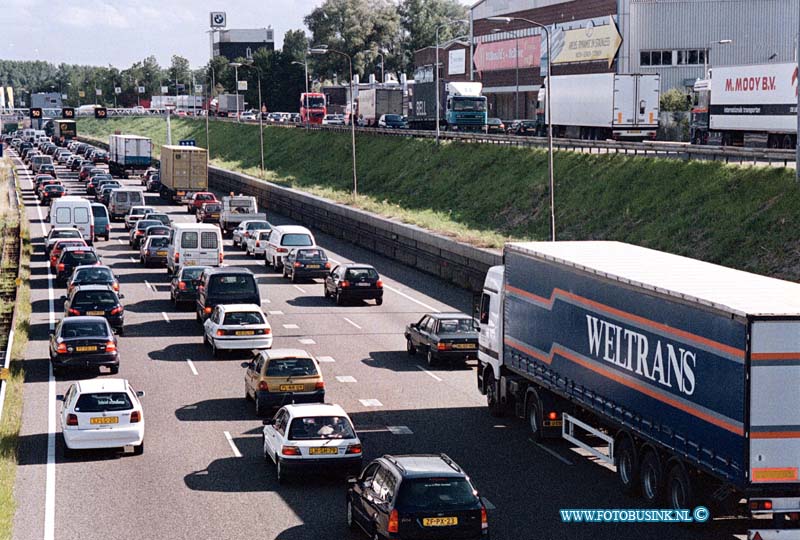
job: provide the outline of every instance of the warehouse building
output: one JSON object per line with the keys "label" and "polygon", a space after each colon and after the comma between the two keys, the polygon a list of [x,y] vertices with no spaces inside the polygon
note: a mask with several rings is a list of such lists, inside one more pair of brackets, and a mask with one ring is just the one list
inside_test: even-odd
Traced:
{"label": "warehouse building", "polygon": [[274,30],[270,27],[267,28],[253,29],[241,29],[217,30],[213,32],[212,45],[212,57],[223,56],[231,61],[237,58],[244,58],[251,59],[256,51],[261,48],[266,49],[270,51],[274,50]]}

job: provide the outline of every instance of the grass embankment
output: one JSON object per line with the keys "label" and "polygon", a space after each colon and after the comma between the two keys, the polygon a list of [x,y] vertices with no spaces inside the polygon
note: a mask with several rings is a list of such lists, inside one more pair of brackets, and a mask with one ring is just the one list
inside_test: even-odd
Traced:
{"label": "grass embankment", "polygon": [[[594,155],[562,151],[555,155],[556,226],[559,240],[614,239],[792,280],[800,279],[800,189],[794,180],[794,171],[781,168],[729,166],[713,162],[695,162],[610,155]],[[377,136],[357,135],[359,207],[484,246],[499,247],[505,239],[549,239],[549,204],[546,151],[468,143],[443,143],[438,149],[433,141]],[[344,202],[351,203],[352,175],[349,134],[267,127],[264,134],[266,179]],[[259,176],[258,126],[211,122],[211,156],[214,164]],[[149,136],[159,145],[165,140],[165,120],[155,118],[98,120],[79,119],[78,133],[104,139],[116,130]],[[181,118],[172,122],[173,139],[194,138],[200,146],[206,145],[205,122]]]}
{"label": "grass embankment", "polygon": [[[12,528],[16,505],[13,495],[18,461],[18,438],[22,417],[24,372],[23,362],[27,345],[31,311],[30,288],[30,262],[31,248],[28,223],[23,213],[19,231],[22,247],[19,282],[16,291],[17,322],[12,350],[10,369],[10,377],[4,384],[8,384],[0,424],[0,540],[12,539]],[[0,160],[0,218],[6,231],[6,225],[15,225],[18,218],[17,213],[10,207],[6,189],[10,173],[10,162]],[[16,261],[9,263],[4,259],[0,265],[0,281],[14,281],[17,277]],[[4,301],[0,313],[10,312],[14,306]],[[5,353],[4,349],[0,353],[0,359]]]}

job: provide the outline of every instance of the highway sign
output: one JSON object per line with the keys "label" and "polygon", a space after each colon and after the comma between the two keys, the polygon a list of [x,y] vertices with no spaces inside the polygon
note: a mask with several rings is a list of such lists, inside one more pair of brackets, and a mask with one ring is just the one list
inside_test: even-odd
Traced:
{"label": "highway sign", "polygon": [[107,118],[107,109],[104,107],[98,107],[94,109],[95,118],[99,119],[103,119]]}
{"label": "highway sign", "polygon": [[179,145],[182,146],[192,146],[192,147],[196,146],[196,140],[194,139],[183,139],[179,141]]}
{"label": "highway sign", "polygon": [[31,108],[30,111],[30,118],[33,119],[41,119],[43,114],[42,108]]}
{"label": "highway sign", "polygon": [[67,119],[72,119],[75,117],[75,113],[74,108],[70,107],[65,107],[63,108],[62,109],[62,118]]}

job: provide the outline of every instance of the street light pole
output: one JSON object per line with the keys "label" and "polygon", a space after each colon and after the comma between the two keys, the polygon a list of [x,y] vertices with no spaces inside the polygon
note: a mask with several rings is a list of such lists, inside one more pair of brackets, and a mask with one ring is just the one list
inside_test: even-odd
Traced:
{"label": "street light pole", "polygon": [[355,135],[355,120],[353,74],[352,57],[343,52],[319,46],[311,49],[311,54],[321,55],[329,52],[343,56],[348,59],[349,64],[350,84],[350,114],[351,136],[352,163],[353,171],[353,198],[355,203],[357,201],[358,193],[356,156]]}
{"label": "street light pole", "polygon": [[374,54],[381,58],[381,83],[385,83],[385,57],[384,53],[378,50],[373,52],[370,48],[365,50],[361,51],[361,53],[365,53]]}
{"label": "street light pole", "polygon": [[[260,165],[261,177],[264,178],[264,153],[263,130],[263,118],[261,112],[262,101],[261,86],[261,72],[259,68],[251,64],[244,64],[243,67],[250,67],[256,70],[258,75],[257,88],[258,86],[258,97],[259,105],[258,109],[260,142]],[[237,87],[238,85],[238,79],[237,81]],[[237,103],[238,105],[238,98]]]}
{"label": "street light pole", "polygon": [[709,75],[708,70],[710,62],[709,62],[712,49],[714,45],[724,45],[731,44],[733,40],[727,39],[720,40],[714,41],[708,43],[708,49],[704,53],[704,69],[703,73],[706,80]]}
{"label": "street light pole", "polygon": [[460,23],[466,23],[466,20],[459,19],[447,21],[437,26],[435,30],[436,41],[435,60],[434,73],[436,109],[435,127],[436,133],[436,144],[439,145],[440,141],[440,96],[439,73],[439,30],[444,27]]}
{"label": "street light pole", "polygon": [[235,62],[232,62],[228,64],[235,68],[235,83],[236,91],[235,89],[236,101],[236,110],[237,122],[241,121],[240,120],[239,101],[238,99],[239,97],[239,92],[238,87],[239,89],[238,68],[243,64]]}
{"label": "street light pole", "polygon": [[518,17],[488,17],[489,21],[509,23],[514,20],[526,22],[541,29],[545,33],[547,46],[546,95],[546,112],[548,127],[548,170],[550,193],[550,204],[551,216],[550,223],[551,241],[556,241],[555,213],[554,192],[554,163],[553,132],[551,108],[552,97],[551,90],[551,61],[552,63],[550,33],[548,28],[542,24],[526,18]]}
{"label": "street light pole", "polygon": [[292,64],[297,65],[304,65],[305,81],[305,94],[304,105],[306,112],[304,120],[305,126],[305,130],[308,131],[309,127],[308,102],[309,85],[308,72],[308,66],[307,55],[304,54],[304,62],[294,61],[293,60]]}

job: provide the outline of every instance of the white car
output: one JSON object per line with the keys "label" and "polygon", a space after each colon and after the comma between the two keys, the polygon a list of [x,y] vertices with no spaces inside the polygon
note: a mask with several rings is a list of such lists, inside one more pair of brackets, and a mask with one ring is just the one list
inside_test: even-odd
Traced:
{"label": "white car", "polygon": [[64,396],[60,419],[67,454],[71,450],[131,447],[136,455],[142,454],[144,449],[144,424],[143,409],[139,398],[144,396],[144,392],[135,392],[127,380],[115,378],[106,378],[77,381],[71,385]]}
{"label": "white car", "polygon": [[252,304],[223,304],[215,307],[213,312],[204,323],[204,344],[210,345],[215,357],[219,356],[219,352],[223,350],[241,350],[268,349],[272,347],[272,337],[271,328],[266,316],[258,305]]}
{"label": "white car", "polygon": [[244,247],[244,243],[249,235],[253,230],[267,229],[271,229],[271,225],[267,222],[262,220],[244,220],[232,232],[232,241],[234,247],[239,246]]}
{"label": "white car", "polygon": [[263,451],[265,460],[272,460],[276,465],[278,483],[284,482],[293,472],[313,469],[318,470],[342,471],[347,474],[359,474],[362,462],[362,446],[348,415],[338,404],[290,404],[279,409],[274,418],[264,421],[263,436]]}
{"label": "white car", "polygon": [[251,112],[244,112],[240,114],[240,119],[244,121],[254,121],[257,119],[256,114],[257,113]]}
{"label": "white car", "polygon": [[267,229],[258,229],[254,231],[251,231],[249,236],[245,240],[244,244],[246,255],[255,257],[264,256],[267,243],[271,231]]}
{"label": "white car", "polygon": [[138,220],[142,218],[147,210],[155,212],[155,208],[148,206],[140,206],[132,206],[127,213],[124,218],[125,226],[125,230],[130,230],[135,224]]}
{"label": "white car", "polygon": [[322,123],[324,125],[345,125],[344,115],[334,114],[328,114],[323,118]]}
{"label": "white car", "polygon": [[67,238],[84,239],[81,231],[76,228],[70,227],[55,227],[51,228],[45,241],[45,253],[49,256],[50,251],[55,243],[59,240]]}

